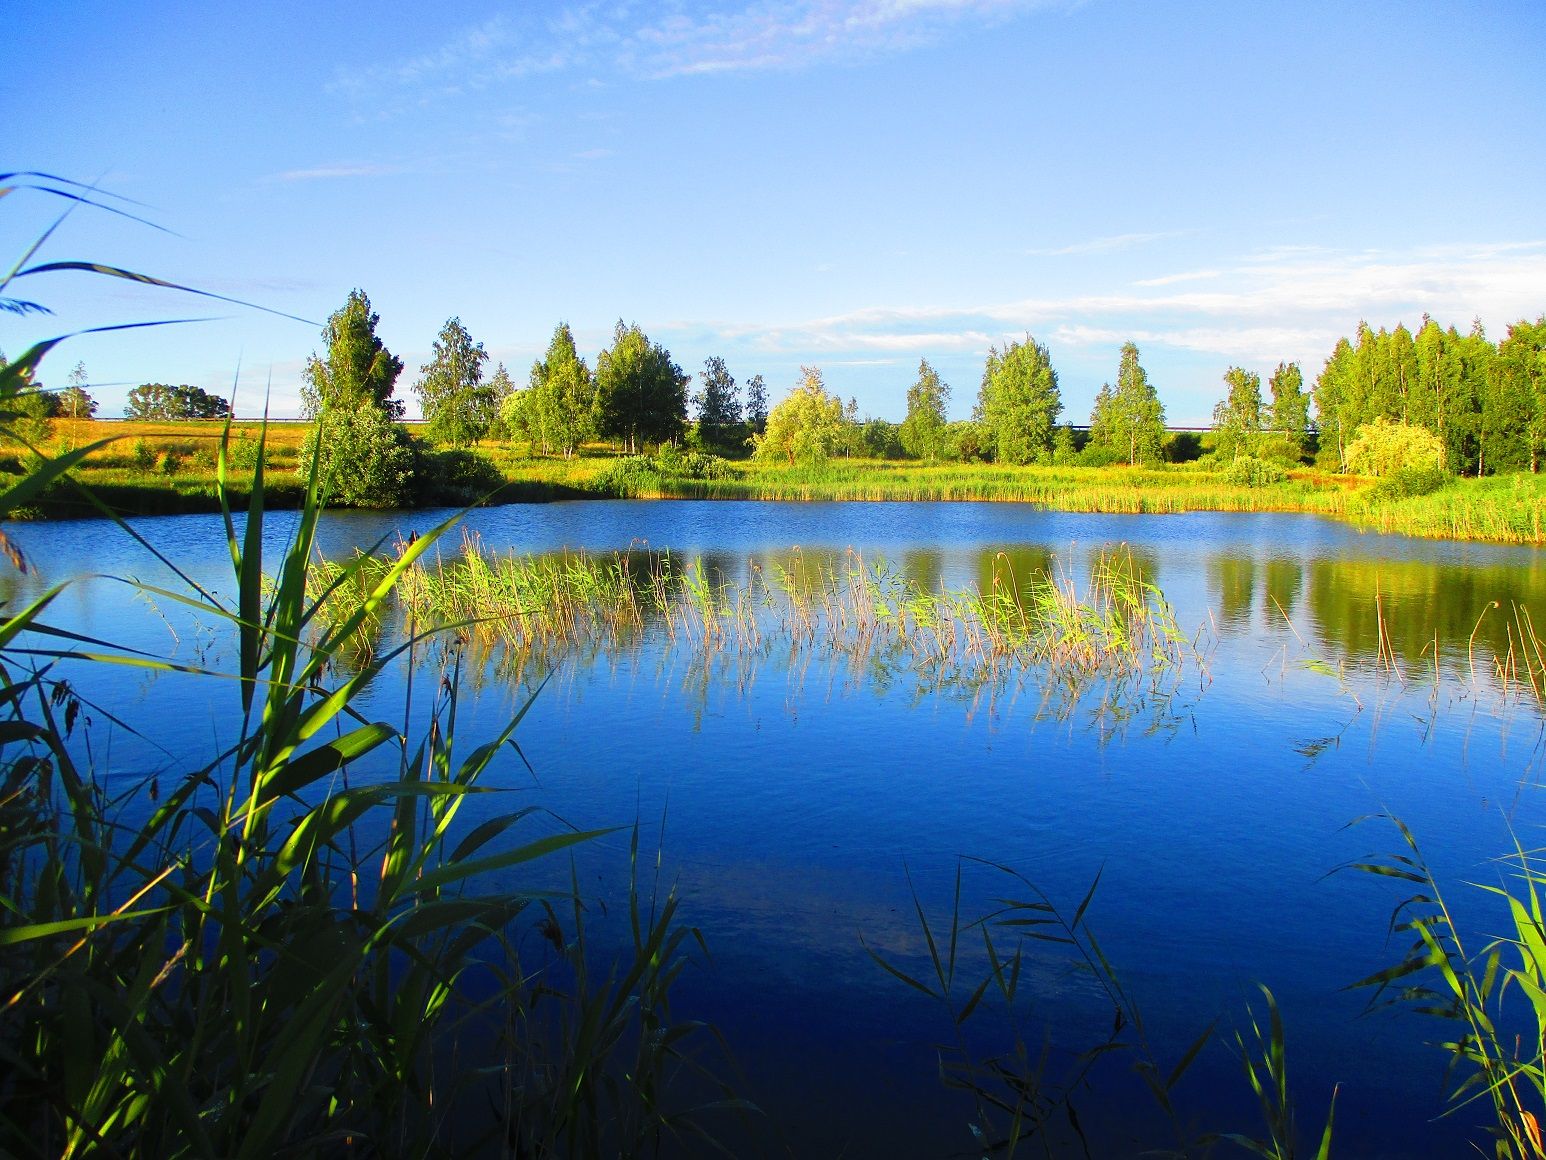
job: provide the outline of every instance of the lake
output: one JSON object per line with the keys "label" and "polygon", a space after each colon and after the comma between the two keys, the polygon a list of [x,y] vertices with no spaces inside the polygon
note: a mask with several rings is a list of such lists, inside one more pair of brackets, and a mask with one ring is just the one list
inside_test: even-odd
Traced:
{"label": "lake", "polygon": [[[1101,553],[1127,552],[1166,599],[1187,640],[1187,663],[1162,685],[1069,691],[1036,670],[946,673],[901,654],[770,637],[755,648],[706,649],[656,628],[524,670],[501,649],[467,650],[461,735],[490,734],[542,684],[499,779],[555,817],[582,827],[641,824],[641,847],[681,891],[683,919],[701,930],[713,958],[685,972],[674,994],[676,1014],[715,1023],[736,1055],[739,1090],[767,1113],[752,1129],[727,1128],[739,1151],[853,1157],[974,1155],[970,1102],[939,1084],[937,1044],[954,1042],[949,1016],[878,965],[870,952],[919,977],[930,963],[914,904],[945,923],[962,855],[1012,867],[1070,918],[1098,877],[1086,917],[1165,1070],[1210,1022],[1218,1028],[1176,1092],[1184,1120],[1205,1130],[1262,1133],[1234,1039],[1269,985],[1282,1009],[1302,1135],[1316,1138],[1336,1086],[1337,1155],[1449,1155],[1475,1136],[1473,1108],[1445,1118],[1437,1027],[1406,1012],[1364,1012],[1371,995],[1346,986],[1396,961],[1407,937],[1386,935],[1400,885],[1336,867],[1401,847],[1393,825],[1361,816],[1392,813],[1411,827],[1475,948],[1505,927],[1499,903],[1465,883],[1499,883],[1513,838],[1537,845],[1544,712],[1539,696],[1498,676],[1497,660],[1523,657],[1521,633],[1546,624],[1546,558],[1533,549],[1411,540],[1299,515],[1106,516],[1059,513],[1017,504],[679,502],[525,504],[471,512],[463,523],[489,549],[522,553],[666,549],[719,583],[743,584],[778,561],[842,569],[855,559],[934,589],[984,587],[1006,572],[1021,584],[1043,571],[1081,585]],[[233,665],[231,640],[184,606],[103,576],[174,588],[177,578],[110,523],[8,526],[40,575],[3,575],[0,596],[13,603],[71,578],[50,619],[77,632],[209,668]],[[112,779],[167,778],[229,739],[233,689],[206,680],[96,667],[78,671],[81,691],[144,737],[94,714],[93,754]],[[1111,1005],[1097,977],[1074,969],[1070,947],[1038,942],[1026,952],[1023,1035],[1059,1075],[1110,1031]],[[1129,1154],[1175,1142],[1123,1057],[1098,1072],[1076,1105],[1095,1154]],[[199,585],[231,591],[218,517],[141,520],[135,526]],[[627,890],[627,833],[582,847],[574,862],[583,893],[596,901],[599,942],[622,933],[601,907]],[[331,514],[322,533],[329,554],[427,530],[447,513]],[[963,912],[976,918],[1009,888],[1001,872],[968,861]],[[427,676],[399,663],[369,692],[368,712],[401,720],[406,681]],[[508,883],[563,886],[571,869],[556,860]],[[985,1048],[1007,1043],[987,1007],[972,1016]],[[271,515],[270,560],[294,514]]]}

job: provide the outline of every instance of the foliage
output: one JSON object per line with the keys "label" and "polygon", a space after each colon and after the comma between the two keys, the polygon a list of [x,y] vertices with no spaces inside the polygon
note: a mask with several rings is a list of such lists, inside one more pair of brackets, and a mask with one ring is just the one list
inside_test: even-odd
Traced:
{"label": "foliage", "polygon": [[510,401],[517,390],[503,362],[499,362],[486,384],[491,397],[491,417],[485,437],[504,442],[516,436],[508,418],[511,407]]}
{"label": "foliage", "polygon": [[199,388],[186,384],[174,386],[158,383],[147,383],[136,387],[128,393],[125,417],[138,420],[186,420],[227,418],[232,414],[231,407],[226,401]]}
{"label": "foliage", "polygon": [[919,365],[917,381],[907,391],[907,414],[897,434],[902,447],[911,457],[933,461],[943,457],[948,448],[947,425],[947,412],[951,388],[942,381],[927,360],[922,360]]}
{"label": "foliage", "polygon": [[[905,453],[899,425],[883,419],[867,419],[860,431],[860,444],[866,456],[878,459],[901,459]],[[950,447],[948,427],[943,433],[943,443],[947,453]]]}
{"label": "foliage", "polygon": [[848,426],[841,399],[826,392],[820,370],[812,367],[801,367],[801,379],[786,398],[769,414],[764,433],[755,437],[755,457],[764,460],[784,460],[791,464],[813,465],[823,463],[845,445]]}
{"label": "foliage", "polygon": [[61,418],[78,419],[86,419],[95,416],[99,405],[86,390],[89,381],[84,362],[78,362],[70,373],[67,386],[56,398],[54,404],[55,413]]}
{"label": "foliage", "polygon": [[760,434],[764,431],[769,413],[767,391],[762,375],[758,374],[747,380],[745,412],[746,421],[752,427],[755,434]]}
{"label": "foliage", "polygon": [[1444,448],[1437,436],[1422,428],[1378,418],[1356,429],[1346,447],[1345,453],[1348,469],[1354,473],[1375,476],[1386,476],[1402,470],[1432,470],[1444,467]]}
{"label": "foliage", "polygon": [[496,412],[497,402],[494,389],[483,384],[483,366],[488,356],[481,343],[475,343],[457,317],[446,321],[434,344],[432,361],[421,367],[421,377],[412,387],[419,396],[429,438],[436,443],[458,448],[466,447],[484,436]]}
{"label": "foliage", "polygon": [[691,380],[672,359],[668,350],[651,342],[636,324],[625,327],[620,319],[615,326],[612,347],[599,355],[595,377],[596,432],[604,437],[618,439],[628,451],[637,450],[641,442],[665,443],[681,438],[686,419],[687,387]]}
{"label": "foliage", "polygon": [[1270,426],[1274,435],[1287,441],[1289,454],[1296,460],[1304,456],[1310,445],[1309,414],[1310,399],[1304,389],[1302,371],[1296,362],[1280,363],[1268,380],[1271,394],[1270,415]]}
{"label": "foliage", "polygon": [[1262,404],[1259,375],[1239,367],[1230,367],[1223,377],[1228,389],[1226,399],[1216,405],[1213,412],[1213,426],[1216,433],[1216,454],[1221,460],[1256,455],[1262,424]]}
{"label": "foliage", "polygon": [[301,389],[303,418],[315,419],[330,409],[354,409],[368,404],[381,408],[393,419],[403,418],[403,402],[392,398],[403,364],[384,345],[375,331],[380,321],[363,289],[351,289],[344,305],[333,313],[322,331],[325,356],[312,355],[306,364]]}
{"label": "foliage", "polygon": [[466,507],[488,502],[505,484],[504,476],[486,456],[474,450],[460,449],[421,452],[415,464],[414,487],[416,501],[441,506]]}
{"label": "foliage", "polygon": [[1283,482],[1287,477],[1287,473],[1280,465],[1264,460],[1253,455],[1241,455],[1224,464],[1222,475],[1227,482],[1239,486],[1254,488],[1269,486]]}
{"label": "foliage", "polygon": [[658,494],[663,480],[705,481],[731,479],[736,472],[727,461],[715,455],[698,451],[680,453],[666,446],[655,455],[628,456],[612,460],[592,482],[593,489],[603,494],[620,498],[639,498]]}
{"label": "foliage", "polygon": [[560,452],[566,458],[572,457],[582,441],[594,432],[595,382],[586,364],[579,356],[567,323],[560,323],[556,328],[545,358],[533,364],[528,390],[510,397],[521,401],[509,405],[520,425],[544,450]]}
{"label": "foliage", "polygon": [[1062,405],[1057,375],[1051,364],[1047,348],[1026,335],[1023,342],[1009,343],[1002,353],[994,346],[988,353],[974,418],[981,423],[997,463],[1023,464],[1049,461],[1053,448],[1054,427]]}
{"label": "foliage", "polygon": [[693,399],[697,412],[699,431],[702,438],[712,446],[724,446],[731,440],[733,431],[739,427],[742,421],[741,407],[736,394],[736,383],[723,359],[718,356],[710,356],[698,376],[702,386]]}
{"label": "foliage", "polygon": [[1494,467],[1527,467],[1532,473],[1540,470],[1542,457],[1546,450],[1546,315],[1532,323],[1521,321],[1509,327],[1507,338],[1498,345],[1496,357],[1490,364],[1485,404],[1483,410],[1483,426],[1508,439],[1507,450],[1494,450]]}
{"label": "foliage", "polygon": [[1158,463],[1161,459],[1165,430],[1164,411],[1155,391],[1139,361],[1139,353],[1135,344],[1128,342],[1122,347],[1116,389],[1105,383],[1098,392],[1090,423],[1090,443],[1108,448],[1118,453],[1129,465]]}
{"label": "foliage", "polygon": [[383,408],[367,405],[352,409],[340,409],[324,412],[307,438],[301,453],[302,464],[315,465],[313,475],[323,501],[336,506],[372,508],[407,507],[414,501],[416,458],[412,441],[402,425],[393,421]]}

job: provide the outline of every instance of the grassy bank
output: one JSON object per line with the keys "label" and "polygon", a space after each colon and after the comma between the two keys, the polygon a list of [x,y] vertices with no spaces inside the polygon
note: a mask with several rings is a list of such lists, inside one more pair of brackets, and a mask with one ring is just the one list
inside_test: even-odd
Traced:
{"label": "grassy bank", "polygon": [[[735,499],[781,501],[996,501],[1032,503],[1064,511],[1136,514],[1199,511],[1244,512],[1299,512],[1347,519],[1369,530],[1430,537],[1539,545],[1545,543],[1546,485],[1539,476],[1519,475],[1453,480],[1428,495],[1402,495],[1370,479],[1302,469],[1276,481],[1250,485],[1201,463],[1150,468],[998,465],[843,459],[812,467],[716,460],[709,457],[624,458],[597,446],[572,459],[529,454],[525,446],[484,443],[475,448],[505,484],[491,495],[492,502],[535,502],[584,498]],[[85,457],[73,475],[120,511],[149,514],[218,510],[215,465],[219,423],[141,423],[84,421],[56,422],[51,449],[59,454],[111,436],[113,442]],[[308,429],[305,424],[282,424],[269,429],[265,455],[269,506],[298,506],[305,491],[299,454]],[[95,513],[68,485],[57,487],[27,514],[57,518]],[[233,426],[233,460],[250,467],[261,424],[244,420]]]}

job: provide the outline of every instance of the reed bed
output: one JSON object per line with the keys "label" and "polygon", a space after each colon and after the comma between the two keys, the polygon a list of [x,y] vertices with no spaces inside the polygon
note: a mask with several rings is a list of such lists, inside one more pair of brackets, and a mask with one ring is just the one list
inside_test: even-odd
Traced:
{"label": "reed bed", "polygon": [[1006,669],[1044,669],[1078,685],[1096,678],[1159,678],[1177,674],[1199,654],[1161,593],[1124,548],[1101,556],[1082,585],[1068,572],[1017,578],[1006,556],[997,560],[988,586],[931,589],[851,550],[840,558],[809,556],[800,551],[749,561],[744,582],[707,574],[699,560],[684,565],[668,551],[528,556],[488,553],[474,537],[466,539],[459,557],[409,567],[396,587],[402,613],[416,625],[456,625],[518,649],[625,643],[650,630],[672,642],[714,652],[751,652],[779,643],[798,649],[818,647],[855,656],[903,657],[918,672],[991,675]]}

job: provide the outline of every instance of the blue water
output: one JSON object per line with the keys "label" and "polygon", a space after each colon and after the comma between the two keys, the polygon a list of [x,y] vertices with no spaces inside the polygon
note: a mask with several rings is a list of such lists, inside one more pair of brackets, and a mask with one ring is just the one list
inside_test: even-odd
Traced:
{"label": "blue water", "polygon": [[[683,895],[682,918],[701,929],[713,961],[682,976],[676,1013],[715,1022],[737,1054],[744,1090],[767,1114],[736,1147],[799,1155],[926,1156],[972,1154],[968,1106],[938,1083],[934,1045],[952,1037],[939,1009],[876,966],[867,946],[910,973],[929,969],[913,897],[942,922],[962,855],[1013,866],[1069,916],[1099,875],[1088,922],[1139,1010],[1162,1070],[1212,1021],[1218,1032],[1178,1091],[1186,1120],[1205,1129],[1260,1134],[1233,1040],[1265,982],[1281,1003],[1302,1133],[1316,1137],[1334,1084],[1341,1156],[1450,1155],[1474,1136],[1467,1111],[1444,1119],[1437,1028],[1407,1014],[1363,1014],[1369,995],[1345,986],[1395,960],[1405,945],[1385,931],[1400,886],[1336,867],[1400,845],[1393,826],[1363,815],[1394,813],[1415,832],[1470,934],[1502,929],[1497,903],[1465,882],[1498,882],[1511,833],[1533,846],[1541,815],[1542,709],[1493,675],[1513,623],[1546,624],[1546,563],[1537,551],[1370,535],[1309,516],[1103,516],[1054,513],[1016,504],[585,503],[502,507],[470,513],[464,526],[496,550],[668,548],[738,581],[756,561],[799,547],[807,557],[852,549],[937,585],[982,584],[997,560],[1081,576],[1093,554],[1125,543],[1165,595],[1200,656],[1168,697],[1133,698],[1102,714],[1088,697],[1072,713],[1051,711],[1036,673],[975,685],[933,684],[905,663],[888,666],[815,647],[707,655],[653,636],[558,666],[516,734],[530,770],[511,754],[491,777],[575,826],[642,823],[642,844]],[[39,575],[6,579],[3,597],[18,602],[68,578],[50,619],[77,632],[208,668],[232,665],[230,641],[210,618],[99,574],[182,588],[150,554],[109,525],[89,522],[9,528]],[[168,778],[231,737],[234,684],[76,665],[81,690],[99,704],[91,736],[98,768],[125,785],[152,773]],[[1025,971],[1030,1046],[1051,1042],[1058,1065],[1109,1028],[1110,1004],[1062,946],[1034,944]],[[1081,1123],[1101,1155],[1173,1143],[1120,1061],[1080,1096]],[[195,581],[219,595],[232,589],[217,518],[179,516],[136,525]],[[484,668],[466,659],[462,737],[490,734],[532,694],[532,681],[510,683],[496,656]],[[329,516],[322,539],[332,554],[429,529],[447,513]],[[627,834],[581,849],[576,864],[604,940],[610,928],[598,905],[625,890]],[[399,719],[410,666],[397,666],[369,693],[367,710]],[[969,867],[966,912],[977,916],[1005,889],[994,871]],[[568,861],[526,870],[510,886],[567,882]],[[280,514],[268,528],[271,556],[292,517]]]}

